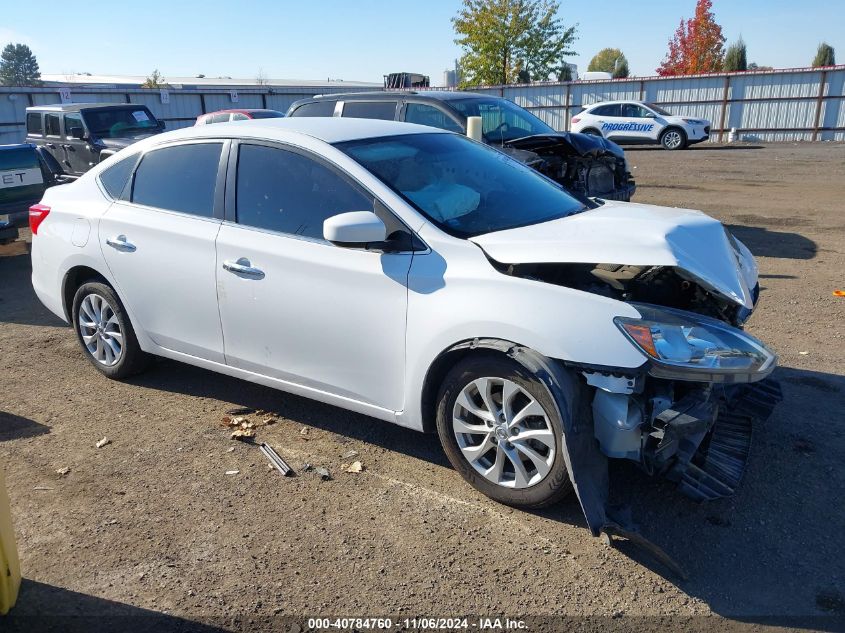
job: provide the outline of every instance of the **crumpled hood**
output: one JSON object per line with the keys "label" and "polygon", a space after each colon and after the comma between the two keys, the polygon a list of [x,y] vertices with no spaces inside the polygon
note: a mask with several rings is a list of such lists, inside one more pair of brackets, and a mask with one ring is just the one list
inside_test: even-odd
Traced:
{"label": "crumpled hood", "polygon": [[470,239],[493,259],[504,264],[564,263],[608,264],[675,267],[680,275],[700,284],[705,288],[749,309],[753,308],[754,301],[752,292],[757,283],[757,269],[750,252],[729,233],[720,222],[698,211],[633,203],[606,202],[603,206],[553,221],[481,235]]}
{"label": "crumpled hood", "polygon": [[539,134],[515,139],[505,143],[503,147],[532,151],[562,149],[565,154],[572,155],[597,157],[604,155],[611,155],[624,160],[624,151],[616,143],[600,136],[579,133],[561,132],[553,134]]}

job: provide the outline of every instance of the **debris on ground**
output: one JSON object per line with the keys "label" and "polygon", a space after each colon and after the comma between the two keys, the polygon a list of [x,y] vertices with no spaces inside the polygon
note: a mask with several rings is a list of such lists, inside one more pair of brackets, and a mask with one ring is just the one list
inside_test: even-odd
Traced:
{"label": "debris on ground", "polygon": [[225,472],[225,475],[235,475],[239,474],[239,470],[235,470],[229,470]]}
{"label": "debris on ground", "polygon": [[270,417],[263,420],[262,425],[267,425],[267,426],[275,424],[278,420],[272,417]]}
{"label": "debris on ground", "polygon": [[247,415],[255,413],[257,411],[253,408],[247,407],[234,407],[234,408],[227,410],[226,413],[233,416]]}
{"label": "debris on ground", "polygon": [[341,467],[344,472],[349,473],[360,473],[364,471],[364,467],[361,461],[355,461],[350,464],[345,464]]}
{"label": "debris on ground", "polygon": [[242,427],[234,430],[230,435],[231,439],[235,439],[239,440],[244,441],[252,439],[255,435],[255,431],[250,427]]}
{"label": "debris on ground", "polygon": [[284,476],[294,476],[295,474],[291,467],[288,465],[274,449],[266,443],[261,443],[260,448],[261,452],[266,456],[272,466],[280,472]]}
{"label": "debris on ground", "polygon": [[308,435],[309,433],[309,428],[304,426],[300,429],[300,435],[303,436],[303,437]]}
{"label": "debris on ground", "polygon": [[97,448],[101,448],[111,443],[111,440],[106,437],[103,437],[102,439],[97,442],[96,441],[95,447]]}
{"label": "debris on ground", "polygon": [[229,453],[234,452],[235,448],[233,445],[232,447],[228,448],[226,452]]}
{"label": "debris on ground", "polygon": [[342,455],[343,460],[344,459],[349,459],[358,455],[358,453],[356,450],[352,450]]}
{"label": "debris on ground", "polygon": [[833,293],[834,296],[841,297],[845,297],[845,290],[834,290]]}
{"label": "debris on ground", "polygon": [[56,473],[61,476],[65,476],[66,475],[70,472],[70,468],[68,467],[63,467],[56,470]]}
{"label": "debris on ground", "polygon": [[37,486],[32,489],[35,491],[50,491],[54,490],[54,488],[46,486]]}
{"label": "debris on ground", "polygon": [[314,470],[320,477],[324,481],[328,481],[333,479],[330,473],[327,468],[323,467],[318,467]]}
{"label": "debris on ground", "polygon": [[313,470],[313,466],[310,463],[306,462],[302,466],[301,470],[304,472],[308,472],[312,470]]}

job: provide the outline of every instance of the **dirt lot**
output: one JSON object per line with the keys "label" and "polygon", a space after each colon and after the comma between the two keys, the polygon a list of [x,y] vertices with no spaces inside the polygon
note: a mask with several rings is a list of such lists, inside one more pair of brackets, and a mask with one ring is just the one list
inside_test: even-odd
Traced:
{"label": "dirt lot", "polygon": [[[629,151],[639,186],[636,201],[702,209],[724,221],[757,254],[762,276],[762,302],[748,328],[778,351],[785,399],[766,426],[757,430],[748,473],[736,497],[702,506],[685,499],[670,484],[651,481],[632,467],[618,464],[611,473],[616,497],[629,500],[642,530],[687,569],[690,578],[682,582],[628,543],[611,549],[589,535],[575,500],[538,514],[516,511],[487,500],[462,482],[442,456],[436,437],[419,435],[358,415],[173,362],[161,362],[151,371],[124,384],[105,380],[83,359],[71,331],[39,305],[29,285],[29,259],[20,243],[0,250],[0,458],[7,474],[25,581],[17,610],[21,631],[35,625],[27,615],[161,615],[156,626],[186,629],[201,621],[226,630],[269,627],[278,615],[452,616],[457,614],[607,616],[625,628],[653,621],[618,616],[692,616],[714,614],[742,623],[770,615],[769,624],[832,629],[845,618],[845,509],[843,505],[845,437],[845,300],[831,294],[845,287],[845,144],[698,147],[681,154],[649,149]],[[270,470],[257,448],[231,441],[219,420],[234,405],[274,411],[280,422],[259,430],[259,439],[273,444],[297,469],[305,462],[330,468],[335,480],[323,482],[314,472],[284,479]],[[341,473],[342,456],[355,449],[367,470],[360,474]],[[106,435],[112,443],[98,450],[94,444]]]}

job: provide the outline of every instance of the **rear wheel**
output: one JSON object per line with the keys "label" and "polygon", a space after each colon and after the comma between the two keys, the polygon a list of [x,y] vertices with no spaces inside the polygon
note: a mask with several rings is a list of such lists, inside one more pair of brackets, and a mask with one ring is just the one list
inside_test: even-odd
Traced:
{"label": "rear wheel", "polygon": [[685,133],[681,130],[677,128],[668,128],[660,135],[660,142],[664,149],[671,150],[678,150],[686,148],[687,139]]}
{"label": "rear wheel", "polygon": [[73,302],[72,321],[80,344],[88,360],[102,373],[110,378],[121,379],[140,372],[148,366],[151,357],[140,348],[131,323],[122,304],[113,289],[107,284],[95,281],[82,284],[76,291]]}
{"label": "rear wheel", "polygon": [[438,398],[437,429],[444,450],[451,464],[471,485],[486,495],[504,504],[530,509],[547,506],[563,498],[572,490],[563,453],[562,431],[563,425],[548,389],[533,375],[513,360],[490,354],[467,359],[455,366],[445,379]]}

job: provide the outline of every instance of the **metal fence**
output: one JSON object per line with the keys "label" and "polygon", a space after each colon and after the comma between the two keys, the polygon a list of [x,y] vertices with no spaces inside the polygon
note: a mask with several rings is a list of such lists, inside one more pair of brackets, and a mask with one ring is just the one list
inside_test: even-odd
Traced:
{"label": "metal fence", "polygon": [[166,123],[169,130],[193,125],[198,115],[223,109],[242,108],[267,108],[285,112],[294,101],[319,94],[382,89],[378,88],[331,86],[302,86],[231,90],[227,88],[199,89],[179,89],[171,88],[163,92],[159,90],[134,88],[102,88],[74,86],[68,89],[55,87],[33,88],[0,87],[0,144],[23,142],[25,135],[25,110],[28,106],[55,104],[64,102],[129,103],[146,105],[155,116]]}
{"label": "metal fence", "polygon": [[[655,77],[599,81],[580,81],[480,87],[471,90],[505,97],[533,112],[557,130],[568,130],[571,117],[594,102],[621,99],[641,100],[659,105],[678,115],[709,119],[712,124],[711,141],[724,141],[730,129],[735,128],[742,139],[754,141],[845,140],[845,65],[818,69],[810,68],[713,74],[671,78]],[[125,102],[145,105],[171,129],[190,126],[200,114],[227,108],[268,108],[284,111],[296,100],[320,94],[367,90],[367,88],[333,85],[270,87],[258,89],[198,88],[170,89],[164,94],[158,90],[72,86],[63,96],[61,88],[22,88],[0,87],[0,143],[21,142],[25,136],[24,115],[27,106],[59,103],[63,98],[75,102]]]}
{"label": "metal fence", "polygon": [[504,97],[531,111],[557,130],[568,130],[571,118],[585,107],[600,101],[627,99],[654,103],[677,115],[708,119],[712,122],[711,141],[726,141],[728,131],[734,128],[743,140],[759,141],[826,140],[845,140],[845,66],[713,74],[679,77],[663,77],[479,87],[472,90]]}

